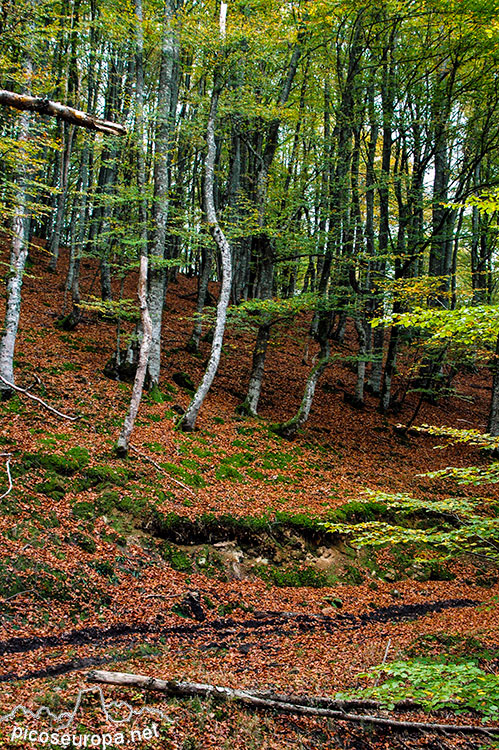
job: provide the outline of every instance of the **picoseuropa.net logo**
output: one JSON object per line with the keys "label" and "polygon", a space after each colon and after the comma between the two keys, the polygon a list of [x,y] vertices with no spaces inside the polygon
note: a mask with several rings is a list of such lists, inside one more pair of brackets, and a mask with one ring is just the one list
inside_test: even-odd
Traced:
{"label": "picoseuropa.net logo", "polygon": [[[29,742],[35,744],[65,747],[107,748],[160,738],[158,722],[172,723],[171,719],[158,708],[147,706],[136,708],[123,701],[111,701],[106,703],[101,687],[83,689],[78,692],[73,709],[56,714],[49,707],[41,706],[35,712],[22,705],[18,705],[8,713],[0,716],[0,723],[14,723],[10,733],[10,741],[22,744]],[[88,733],[75,732],[71,728],[80,709],[84,698],[98,698],[100,708],[106,721],[116,726],[116,732]],[[22,726],[19,722],[21,718],[32,721],[51,720],[53,728],[48,730]],[[137,719],[146,716],[154,717],[156,721],[141,729],[121,726],[133,723]]]}

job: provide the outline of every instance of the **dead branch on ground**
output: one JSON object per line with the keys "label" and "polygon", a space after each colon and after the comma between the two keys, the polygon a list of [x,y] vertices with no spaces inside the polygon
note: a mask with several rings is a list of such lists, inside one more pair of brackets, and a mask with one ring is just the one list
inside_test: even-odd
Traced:
{"label": "dead branch on ground", "polygon": [[[87,674],[87,680],[91,682],[138,688],[157,691],[172,696],[213,698],[225,701],[236,701],[252,708],[269,710],[306,716],[321,717],[356,723],[382,726],[399,731],[418,731],[453,734],[477,734],[489,737],[499,734],[499,727],[402,721],[383,717],[345,712],[348,701],[337,701],[321,697],[316,698],[296,699],[288,695],[278,695],[268,692],[262,693],[229,688],[202,683],[184,682],[173,680],[166,681],[142,675],[95,670]],[[370,703],[371,707],[383,711],[383,705]],[[328,708],[321,707],[325,702],[332,707]]]}
{"label": "dead branch on ground", "polygon": [[23,394],[35,401],[39,403],[45,408],[55,414],[60,418],[66,419],[70,421],[75,421],[81,418],[81,416],[70,416],[63,413],[59,411],[37,396],[18,386],[8,381],[0,375],[0,380],[6,385],[10,388],[15,391]]}

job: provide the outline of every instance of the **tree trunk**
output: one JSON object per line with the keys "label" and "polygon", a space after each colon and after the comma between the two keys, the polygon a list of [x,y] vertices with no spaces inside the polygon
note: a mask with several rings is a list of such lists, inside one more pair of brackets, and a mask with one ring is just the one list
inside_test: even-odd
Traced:
{"label": "tree trunk", "polygon": [[[28,251],[26,205],[27,196],[24,178],[19,175],[19,180],[12,226],[12,234],[9,272],[7,284],[7,298],[3,332],[0,342],[0,374],[7,383],[14,383],[13,359],[20,316],[22,280]],[[19,120],[19,139],[21,153],[20,158],[24,160],[29,139],[30,116],[24,111]],[[5,382],[0,381],[0,392],[2,399],[10,398],[12,390]],[[31,65],[29,65],[29,75],[31,72]]]}
{"label": "tree trunk", "polygon": [[321,376],[330,360],[329,355],[329,344],[327,340],[321,344],[321,348],[319,361],[312,369],[308,377],[301,402],[298,410],[295,416],[286,422],[277,426],[274,430],[280,435],[288,439],[293,439],[296,435],[297,431],[303,426],[308,419],[313,401],[317,384]]}
{"label": "tree trunk", "polygon": [[496,341],[495,358],[492,366],[493,378],[491,400],[487,431],[494,436],[499,436],[499,334]]}
{"label": "tree trunk", "polygon": [[24,94],[18,94],[4,90],[0,90],[0,104],[6,105],[21,110],[35,112],[58,117],[66,122],[89,129],[113,135],[126,135],[126,129],[122,126],[113,122],[96,118],[88,114],[67,106],[41,98],[32,97]]}
{"label": "tree trunk", "polygon": [[50,240],[49,251],[51,255],[51,259],[48,265],[49,272],[55,272],[59,255],[61,234],[68,188],[68,183],[70,162],[75,131],[75,126],[71,125],[66,129],[63,123],[61,130],[63,134],[63,143],[65,134],[66,142],[61,154],[60,181],[60,191],[57,200],[56,216]]}
{"label": "tree trunk", "polygon": [[265,362],[271,328],[270,323],[259,325],[256,342],[253,352],[252,366],[246,399],[241,405],[237,407],[237,412],[249,416],[257,416],[258,405],[264,373]]}
{"label": "tree trunk", "polygon": [[67,328],[75,328],[81,317],[81,312],[79,307],[80,301],[80,290],[79,286],[80,280],[81,261],[87,228],[88,218],[88,190],[90,182],[90,148],[89,144],[85,143],[82,155],[81,168],[81,199],[79,203],[79,217],[78,232],[77,236],[74,240],[74,266],[72,270],[72,274],[70,279],[68,271],[68,287],[71,291],[72,303],[72,310],[68,317]]}
{"label": "tree trunk", "polygon": [[212,264],[212,253],[211,248],[203,252],[204,257],[204,261],[201,274],[200,274],[194,326],[192,335],[187,345],[187,350],[192,353],[198,353],[202,330],[202,316],[205,304]]}
{"label": "tree trunk", "polygon": [[365,315],[355,318],[355,325],[358,337],[359,346],[358,347],[357,372],[357,380],[355,389],[354,400],[355,405],[361,407],[364,405],[364,399],[365,379],[369,341],[370,327]]}
{"label": "tree trunk", "polygon": [[135,376],[129,408],[116,447],[118,455],[126,456],[128,452],[129,442],[141,400],[152,338],[152,325],[147,303],[147,292],[148,260],[147,250],[141,255],[138,291],[140,305],[142,329],[142,338],[140,347],[139,358]]}
{"label": "tree trunk", "polygon": [[211,386],[219,365],[225,328],[227,309],[229,304],[232,284],[232,268],[231,249],[223,232],[219,226],[215,207],[214,192],[214,169],[216,154],[215,123],[218,107],[218,102],[221,89],[218,79],[218,71],[216,71],[207,127],[207,144],[208,148],[205,164],[204,192],[206,219],[215,242],[220,252],[222,264],[222,283],[217,308],[217,316],[210,357],[204,376],[181,422],[182,431],[190,431],[194,430],[198,413]]}
{"label": "tree trunk", "polygon": [[[267,196],[269,172],[277,149],[281,119],[277,118],[268,125],[266,142],[256,180],[256,196],[258,215],[259,234],[253,237],[252,247],[257,249],[256,259],[260,262],[259,289],[258,296],[262,299],[271,299],[273,290],[274,266],[274,252],[271,241],[265,229],[265,204]],[[271,318],[264,313],[261,328],[257,334],[247,396],[245,400],[238,410],[251,415],[256,416],[263,377],[271,324]],[[282,86],[278,102],[279,107],[284,107],[289,98],[301,55],[301,35],[298,40],[291,56],[285,79]]]}
{"label": "tree trunk", "polygon": [[[118,455],[127,456],[130,438],[141,401],[151,347],[152,339],[152,323],[147,300],[148,268],[146,175],[144,149],[144,81],[143,58],[143,27],[142,0],[135,0],[136,32],[136,118],[137,140],[137,185],[140,197],[139,208],[139,218],[141,239],[140,254],[140,268],[138,284],[138,296],[140,304],[142,335],[137,366],[128,413],[125,418],[121,433],[118,439],[116,448]],[[120,359],[120,346],[118,341],[117,348],[117,355]]]}
{"label": "tree trunk", "polygon": [[169,163],[178,94],[178,81],[179,47],[174,21],[176,10],[176,0],[166,0],[159,83],[158,90],[157,121],[157,133],[155,149],[154,182],[154,233],[150,259],[151,263],[148,293],[148,302],[152,324],[152,340],[147,373],[150,387],[158,384],[161,365],[161,329],[167,279],[167,271],[163,264],[165,256],[170,184]]}
{"label": "tree trunk", "polygon": [[[393,30],[390,40],[390,46],[383,48],[382,59],[383,72],[382,79],[381,94],[383,113],[382,163],[379,184],[379,213],[378,252],[381,257],[373,262],[373,271],[372,278],[374,295],[379,294],[376,282],[378,278],[383,282],[386,270],[386,258],[389,242],[389,200],[390,192],[389,188],[393,134],[392,130],[394,106],[394,65],[391,57],[392,49],[395,39],[395,30]],[[377,395],[381,393],[383,370],[384,330],[382,325],[375,329],[373,340],[373,363],[369,380],[369,386],[372,393]],[[380,298],[375,300],[373,312],[374,316],[383,314],[383,304]]]}
{"label": "tree trunk", "polygon": [[[225,701],[235,701],[249,707],[313,717],[320,717],[356,723],[378,725],[402,731],[416,731],[441,732],[445,734],[456,734],[483,735],[490,738],[498,734],[499,728],[492,726],[485,726],[451,724],[447,725],[421,722],[401,721],[388,718],[347,712],[365,708],[379,710],[383,708],[383,704],[372,701],[353,700],[339,701],[320,696],[293,697],[289,695],[277,694],[272,691],[249,691],[203,683],[183,682],[175,680],[163,680],[143,675],[95,670],[86,675],[89,682],[153,690],[171,696],[209,698]],[[400,701],[394,706],[398,710],[421,708],[416,702]]]}

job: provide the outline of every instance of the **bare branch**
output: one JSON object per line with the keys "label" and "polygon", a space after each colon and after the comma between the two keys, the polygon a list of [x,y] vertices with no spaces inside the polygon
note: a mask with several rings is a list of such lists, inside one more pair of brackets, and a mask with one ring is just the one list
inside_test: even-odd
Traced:
{"label": "bare branch", "polygon": [[24,94],[20,94],[0,89],[0,103],[14,108],[20,110],[35,112],[46,115],[54,116],[72,124],[105,133],[120,136],[126,135],[126,128],[119,124],[109,121],[97,118],[84,112],[62,104],[40,97],[34,97]]}
{"label": "bare branch", "polygon": [[37,596],[43,601],[47,601],[44,597],[39,594],[36,590],[32,589],[26,589],[28,590],[21,591],[9,596],[5,598],[4,599],[5,602],[11,600],[16,597],[25,595],[26,594],[32,594]]}
{"label": "bare branch", "polygon": [[143,458],[150,462],[159,472],[166,476],[185,490],[194,496],[196,496],[194,492],[186,485],[173,477],[169,474],[156,462],[149,456],[130,444],[129,443],[128,449],[133,451]]}
{"label": "bare branch", "polygon": [[[87,681],[92,682],[142,688],[158,691],[168,695],[174,695],[188,697],[211,697],[226,701],[235,700],[250,707],[267,709],[307,716],[330,718],[342,721],[385,726],[400,731],[419,731],[454,734],[478,734],[490,737],[499,734],[499,727],[401,721],[369,715],[346,713],[342,710],[327,709],[292,701],[291,696],[274,696],[270,699],[261,697],[258,693],[201,683],[182,682],[174,680],[166,681],[142,675],[94,670],[87,674]],[[324,698],[310,699],[310,704],[315,700],[319,702]]]}
{"label": "bare branch", "polygon": [[11,454],[7,453],[8,454],[1,454],[2,456],[7,458],[6,463],[6,471],[9,483],[9,487],[8,487],[7,491],[0,496],[0,501],[9,495],[13,488],[13,484],[10,470],[10,466]]}
{"label": "bare branch", "polygon": [[39,403],[47,409],[57,415],[58,417],[72,421],[75,421],[81,418],[81,416],[70,416],[63,413],[59,411],[38,397],[24,389],[8,381],[2,376],[0,374],[0,380],[6,385],[14,391],[22,393],[30,398],[35,401]]}

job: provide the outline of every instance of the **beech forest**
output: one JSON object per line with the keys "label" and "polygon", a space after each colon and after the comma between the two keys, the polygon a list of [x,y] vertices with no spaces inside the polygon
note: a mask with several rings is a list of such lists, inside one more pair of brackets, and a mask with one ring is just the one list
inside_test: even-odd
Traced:
{"label": "beech forest", "polygon": [[176,750],[487,750],[499,744],[499,0],[0,0],[0,669],[0,748],[124,747]]}

